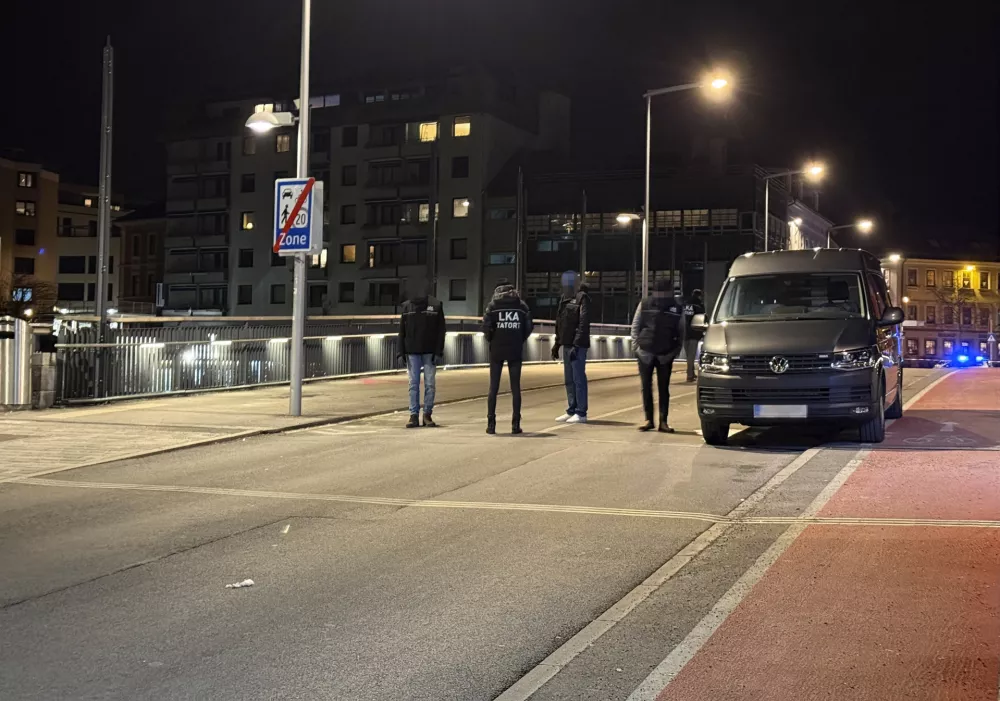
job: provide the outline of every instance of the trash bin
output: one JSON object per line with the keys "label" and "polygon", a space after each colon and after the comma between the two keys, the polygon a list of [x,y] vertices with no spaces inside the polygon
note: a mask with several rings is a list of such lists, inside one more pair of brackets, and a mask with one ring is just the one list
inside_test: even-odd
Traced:
{"label": "trash bin", "polygon": [[0,408],[9,409],[30,409],[32,404],[31,371],[31,363],[34,339],[32,330],[28,323],[19,319],[5,316],[0,318]]}

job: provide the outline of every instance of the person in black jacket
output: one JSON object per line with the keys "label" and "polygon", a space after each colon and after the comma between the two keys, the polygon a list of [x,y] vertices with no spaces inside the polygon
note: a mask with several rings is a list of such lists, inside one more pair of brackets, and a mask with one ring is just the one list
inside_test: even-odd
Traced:
{"label": "person in black jacket", "polygon": [[657,378],[660,414],[659,432],[672,433],[673,429],[668,426],[669,396],[669,386],[673,363],[681,347],[684,325],[683,302],[670,294],[671,284],[665,280],[657,280],[652,297],[641,301],[634,315],[631,331],[632,346],[637,354],[646,423],[639,427],[640,432],[655,429],[653,407],[652,377],[655,369]]}
{"label": "person in black jacket", "polygon": [[512,434],[523,433],[520,426],[521,398],[520,383],[524,344],[532,332],[533,324],[528,306],[522,301],[514,287],[501,280],[483,316],[483,330],[489,347],[490,361],[490,385],[488,399],[487,433],[493,435],[496,430],[496,403],[504,361],[507,363],[513,404]]}
{"label": "person in black jacket", "polygon": [[697,353],[698,344],[702,336],[702,332],[694,330],[691,326],[693,317],[699,314],[705,314],[705,308],[701,289],[694,289],[684,307],[685,330],[684,339],[684,349],[687,366],[687,382],[691,383],[696,381],[695,366],[695,357]]}
{"label": "person in black jacket", "polygon": [[424,383],[424,426],[432,427],[436,425],[432,417],[436,387],[436,364],[443,360],[446,331],[446,323],[442,303],[428,294],[426,281],[417,281],[413,287],[413,296],[403,304],[399,325],[397,352],[400,359],[406,361],[409,381],[409,402],[410,418],[406,428],[420,427],[420,378],[422,372]]}
{"label": "person in black jacket", "polygon": [[564,377],[568,403],[568,409],[556,421],[570,423],[586,423],[588,410],[588,388],[586,370],[586,363],[590,345],[590,301],[589,290],[585,282],[576,287],[577,276],[572,270],[562,275],[563,295],[558,308],[556,322],[556,338],[552,351],[552,360],[558,360],[560,347],[563,351]]}

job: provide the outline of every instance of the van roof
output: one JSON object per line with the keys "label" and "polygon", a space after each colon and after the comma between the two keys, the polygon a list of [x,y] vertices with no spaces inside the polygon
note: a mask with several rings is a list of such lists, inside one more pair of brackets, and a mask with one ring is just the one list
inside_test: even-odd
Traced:
{"label": "van roof", "polygon": [[735,277],[792,272],[866,271],[881,273],[881,264],[871,253],[857,249],[807,249],[803,250],[747,253],[737,258],[733,263],[729,272],[729,277]]}

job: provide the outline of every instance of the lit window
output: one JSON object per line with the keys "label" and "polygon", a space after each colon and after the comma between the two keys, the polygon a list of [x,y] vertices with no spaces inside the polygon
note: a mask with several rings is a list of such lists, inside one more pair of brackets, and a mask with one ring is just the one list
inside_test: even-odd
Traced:
{"label": "lit window", "polygon": [[470,136],[471,132],[471,117],[466,116],[455,117],[453,129],[453,136],[457,138]]}
{"label": "lit window", "polygon": [[247,231],[253,230],[255,225],[255,217],[254,212],[251,211],[247,212],[243,212],[241,216],[241,226],[242,230]]}
{"label": "lit window", "polygon": [[85,198],[84,201],[84,206],[87,207],[94,207],[92,198]]}
{"label": "lit window", "polygon": [[962,273],[961,285],[963,289],[971,289],[972,285],[972,276],[971,272],[966,271]]}
{"label": "lit window", "polygon": [[438,136],[438,122],[426,122],[424,123],[420,123],[419,128],[419,138],[421,142],[431,142],[437,140]]}
{"label": "lit window", "polygon": [[468,217],[471,204],[468,198],[461,197],[453,199],[453,218],[464,218]]}
{"label": "lit window", "polygon": [[425,223],[429,222],[429,203],[420,203],[418,206],[418,221],[421,223]]}
{"label": "lit window", "polygon": [[946,288],[954,288],[955,284],[955,278],[954,271],[946,270],[943,275],[943,286]]}
{"label": "lit window", "polygon": [[936,339],[926,339],[924,343],[924,352],[925,356],[937,356],[937,343]]}
{"label": "lit window", "polygon": [[12,292],[12,301],[17,302],[28,302],[32,301],[33,295],[33,288],[29,287],[15,287]]}
{"label": "lit window", "polygon": [[944,356],[949,356],[953,353],[954,347],[954,341],[950,340],[942,340],[942,348]]}
{"label": "lit window", "polygon": [[281,134],[276,136],[276,152],[280,153],[289,152],[291,144],[290,139],[290,135],[286,134]]}
{"label": "lit window", "polygon": [[328,252],[326,248],[323,248],[320,254],[315,254],[311,256],[310,267],[316,269],[325,269],[328,261]]}
{"label": "lit window", "polygon": [[36,215],[35,202],[27,201],[16,201],[16,214],[24,216],[33,217]]}
{"label": "lit window", "polygon": [[352,264],[356,262],[356,244],[343,244],[341,247],[340,263],[345,264]]}
{"label": "lit window", "polygon": [[936,270],[926,270],[925,275],[925,280],[927,288],[932,288],[936,287]]}
{"label": "lit window", "polygon": [[26,172],[20,172],[18,175],[18,186],[22,188],[33,188],[35,185],[35,177],[34,173]]}
{"label": "lit window", "polygon": [[990,273],[984,271],[980,273],[980,290],[990,290]]}
{"label": "lit window", "polygon": [[121,206],[116,204],[115,205],[111,205],[110,209],[113,211],[119,211],[121,210]]}
{"label": "lit window", "polygon": [[919,347],[917,339],[909,338],[906,341],[906,355],[909,357],[914,357],[918,355],[918,351]]}
{"label": "lit window", "polygon": [[683,210],[684,222],[684,228],[705,227],[709,225],[709,214],[707,209],[696,209],[692,210]]}

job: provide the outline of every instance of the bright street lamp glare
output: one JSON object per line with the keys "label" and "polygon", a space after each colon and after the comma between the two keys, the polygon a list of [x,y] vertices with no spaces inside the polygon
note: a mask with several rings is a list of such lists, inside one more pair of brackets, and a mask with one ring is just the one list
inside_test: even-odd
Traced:
{"label": "bright street lamp glare", "polygon": [[859,231],[866,234],[871,232],[874,225],[872,220],[866,219],[862,219],[857,222],[856,226]]}
{"label": "bright street lamp glare", "polygon": [[818,163],[814,163],[812,164],[808,164],[804,170],[804,174],[811,180],[819,180],[825,173],[825,165]]}
{"label": "bright street lamp glare", "polygon": [[274,125],[268,122],[262,121],[253,121],[247,125],[250,129],[256,133],[261,134],[267,133],[273,129]]}
{"label": "bright street lamp glare", "polygon": [[627,224],[631,221],[631,217],[626,214],[619,214],[616,218],[617,222],[622,225]]}
{"label": "bright street lamp glare", "polygon": [[901,259],[901,258],[900,254],[891,254],[889,257],[889,261],[893,263],[898,263]]}
{"label": "bright street lamp glare", "polygon": [[799,227],[802,225],[803,221],[801,217],[797,217],[793,218],[792,222],[795,226]]}
{"label": "bright street lamp glare", "polygon": [[730,83],[724,78],[719,77],[712,80],[710,86],[714,89],[718,90],[724,88]]}

